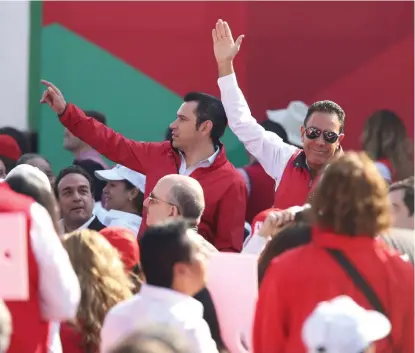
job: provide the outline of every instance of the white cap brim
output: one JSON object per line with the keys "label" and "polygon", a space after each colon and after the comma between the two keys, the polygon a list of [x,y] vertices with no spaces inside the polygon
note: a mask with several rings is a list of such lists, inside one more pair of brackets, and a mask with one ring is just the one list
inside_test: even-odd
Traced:
{"label": "white cap brim", "polygon": [[126,180],[125,178],[118,173],[113,169],[109,169],[107,170],[99,170],[94,172],[95,175],[98,179],[106,181],[119,181]]}
{"label": "white cap brim", "polygon": [[388,336],[391,330],[391,324],[389,320],[382,314],[378,312],[374,311],[367,311],[366,314],[365,322],[362,322],[362,330],[365,336],[369,342],[374,342],[382,339]]}

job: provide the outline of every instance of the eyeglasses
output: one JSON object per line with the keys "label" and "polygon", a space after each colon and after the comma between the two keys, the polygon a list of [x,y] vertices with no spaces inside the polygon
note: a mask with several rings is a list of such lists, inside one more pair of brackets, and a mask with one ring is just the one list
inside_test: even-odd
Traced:
{"label": "eyeglasses", "polygon": [[305,134],[308,139],[313,140],[318,138],[323,132],[323,137],[326,142],[332,144],[336,142],[342,134],[338,134],[334,132],[330,131],[323,131],[317,128],[313,127],[309,127],[305,129]]}
{"label": "eyeglasses", "polygon": [[148,197],[151,204],[152,203],[157,203],[159,202],[167,204],[171,206],[176,207],[179,215],[181,214],[180,212],[180,208],[175,204],[168,201],[163,200],[155,196],[153,192],[151,192]]}

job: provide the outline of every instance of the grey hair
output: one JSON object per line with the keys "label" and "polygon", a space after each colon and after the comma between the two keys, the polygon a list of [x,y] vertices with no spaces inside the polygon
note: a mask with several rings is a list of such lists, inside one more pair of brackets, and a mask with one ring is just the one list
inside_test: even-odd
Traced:
{"label": "grey hair", "polygon": [[170,192],[170,197],[171,203],[175,205],[178,209],[181,216],[190,220],[196,221],[198,224],[203,213],[205,206],[203,196],[198,193],[198,190],[187,184],[181,182],[177,182],[172,185]]}

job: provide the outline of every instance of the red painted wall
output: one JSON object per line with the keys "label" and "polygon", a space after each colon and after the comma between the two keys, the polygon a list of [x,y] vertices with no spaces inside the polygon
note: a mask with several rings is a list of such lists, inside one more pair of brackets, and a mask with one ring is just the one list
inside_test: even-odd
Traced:
{"label": "red painted wall", "polygon": [[211,29],[217,19],[222,18],[229,22],[235,36],[242,33],[246,35],[236,66],[240,84],[256,117],[260,120],[265,119],[265,110],[284,107],[292,100],[302,100],[309,104],[316,100],[329,99],[336,101],[345,109],[347,117],[345,148],[359,148],[359,137],[364,120],[376,109],[387,108],[396,111],[404,120],[413,138],[414,124],[414,2],[372,2],[213,2],[44,2],[44,25],[59,23],[105,49],[181,95],[190,90],[201,90],[218,95],[216,82],[217,74],[211,44]]}

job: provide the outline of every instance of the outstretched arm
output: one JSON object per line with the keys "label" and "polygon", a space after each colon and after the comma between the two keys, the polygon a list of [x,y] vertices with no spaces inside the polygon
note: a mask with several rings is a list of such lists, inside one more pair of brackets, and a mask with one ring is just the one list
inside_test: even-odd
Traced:
{"label": "outstretched arm", "polygon": [[83,111],[71,103],[67,103],[59,89],[50,82],[42,80],[42,83],[47,87],[42,96],[41,103],[47,103],[59,117],[62,124],[66,127],[76,136],[106,157],[112,161],[123,165],[146,175],[147,166],[151,160],[150,154],[151,152],[151,143],[146,143],[134,141],[127,138],[94,119],[87,117]]}
{"label": "outstretched arm", "polygon": [[234,42],[230,28],[226,22],[219,20],[212,32],[213,43],[215,56],[218,65],[219,75],[218,83],[221,93],[221,99],[227,115],[229,126],[233,132],[244,145],[247,150],[260,162],[264,169],[272,178],[277,179],[281,177],[286,165],[292,154],[296,151],[295,147],[284,143],[278,135],[272,132],[267,131],[260,125],[252,115],[244,96],[238,85],[233,66],[233,61],[239,50],[244,36],[242,35]]}

